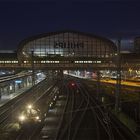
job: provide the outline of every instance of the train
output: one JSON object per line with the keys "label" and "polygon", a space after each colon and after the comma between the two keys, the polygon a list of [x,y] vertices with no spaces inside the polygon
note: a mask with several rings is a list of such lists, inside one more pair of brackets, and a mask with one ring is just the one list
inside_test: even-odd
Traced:
{"label": "train", "polygon": [[40,110],[36,108],[31,105],[26,106],[28,107],[23,108],[21,112],[20,113],[19,117],[18,118],[18,122],[21,126],[29,124],[40,123],[41,121],[41,114]]}

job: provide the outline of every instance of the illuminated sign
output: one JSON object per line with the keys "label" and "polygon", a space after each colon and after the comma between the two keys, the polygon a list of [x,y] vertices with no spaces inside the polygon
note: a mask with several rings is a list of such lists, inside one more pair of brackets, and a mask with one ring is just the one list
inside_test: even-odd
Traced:
{"label": "illuminated sign", "polygon": [[84,48],[84,43],[82,42],[68,42],[70,41],[66,42],[62,42],[56,41],[58,42],[54,42],[54,48],[62,48],[66,49],[64,48],[71,49],[75,49],[78,48],[76,49],[83,48]]}
{"label": "illuminated sign", "polygon": [[15,83],[20,84],[18,83],[22,83],[22,81],[20,80],[15,80]]}

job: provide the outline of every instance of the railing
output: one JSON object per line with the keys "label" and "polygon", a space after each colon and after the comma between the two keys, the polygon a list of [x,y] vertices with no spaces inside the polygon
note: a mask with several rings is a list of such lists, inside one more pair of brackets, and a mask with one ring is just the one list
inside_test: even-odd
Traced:
{"label": "railing", "polygon": [[[45,68],[50,69],[88,69],[101,70],[106,69],[111,70],[109,69],[116,70],[116,66],[115,63],[106,62],[102,63],[103,62],[99,63],[73,63],[75,62],[67,63],[63,63],[59,62],[61,63],[34,63],[34,68],[37,69],[47,69]],[[28,69],[32,69],[32,64],[30,63],[24,63],[20,64],[16,63],[9,63],[1,64],[0,62],[0,68],[3,69],[14,69],[18,68],[21,69],[19,68]],[[133,70],[136,69],[140,69],[140,65],[136,65],[135,63],[131,63],[130,65]],[[121,69],[124,70],[128,70],[129,66],[129,65],[122,64]]]}

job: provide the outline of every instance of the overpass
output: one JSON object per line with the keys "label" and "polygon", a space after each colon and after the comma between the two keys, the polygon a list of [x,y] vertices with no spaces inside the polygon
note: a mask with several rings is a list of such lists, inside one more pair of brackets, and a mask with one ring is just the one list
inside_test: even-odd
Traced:
{"label": "overpass", "polygon": [[[69,70],[80,70],[84,69],[97,70],[116,70],[118,62],[118,55],[117,48],[118,46],[108,39],[103,37],[81,32],[73,31],[60,31],[58,32],[54,32],[42,34],[30,37],[20,42],[18,47],[17,52],[11,53],[0,53],[0,68],[3,69],[40,69]],[[136,54],[121,54],[121,60],[120,64],[122,70],[128,70],[129,68],[137,70],[140,68],[140,57]]]}
{"label": "overpass", "polygon": [[[0,68],[3,69],[33,69],[33,68],[37,70],[41,69],[44,70],[89,70],[116,70],[117,66],[117,55],[116,57],[108,58],[96,58],[92,57],[88,58],[78,57],[69,58],[61,57],[55,57],[53,58],[47,57],[43,60],[36,60],[36,59],[32,61],[25,61],[21,63],[15,57],[15,60],[9,60],[8,56],[4,61],[3,58],[0,57]],[[130,55],[129,53],[127,57],[122,54],[121,65],[121,70],[129,70],[129,68],[130,68],[134,70],[139,70],[140,68],[140,58],[130,57]],[[129,55],[129,59],[128,57]]]}

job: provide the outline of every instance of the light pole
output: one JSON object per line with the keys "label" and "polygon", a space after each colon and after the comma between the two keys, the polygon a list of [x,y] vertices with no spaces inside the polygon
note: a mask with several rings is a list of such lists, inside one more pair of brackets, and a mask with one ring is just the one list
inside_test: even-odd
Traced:
{"label": "light pole", "polygon": [[34,64],[34,51],[32,49],[31,54],[31,61],[32,73],[32,86],[36,85],[35,84],[35,77]]}
{"label": "light pole", "polygon": [[131,79],[132,70],[130,67],[128,71],[129,71],[129,76]]}
{"label": "light pole", "polygon": [[100,85],[101,87],[100,82],[100,71],[97,71],[97,98],[99,101],[100,95],[100,87],[101,89]]}
{"label": "light pole", "polygon": [[120,100],[121,86],[121,58],[120,53],[121,43],[121,39],[119,39],[117,45],[117,50],[116,65],[117,76],[116,83],[116,87],[115,102],[115,111],[117,111],[117,113],[120,109],[121,105],[120,104]]}

